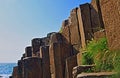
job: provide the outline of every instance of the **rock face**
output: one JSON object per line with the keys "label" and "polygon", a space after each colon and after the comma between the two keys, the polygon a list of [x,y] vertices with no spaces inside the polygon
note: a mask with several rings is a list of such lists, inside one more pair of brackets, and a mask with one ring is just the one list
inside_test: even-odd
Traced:
{"label": "rock face", "polygon": [[50,63],[49,50],[49,46],[41,46],[40,49],[40,58],[42,58],[42,68],[43,74],[42,72],[43,78],[51,78],[50,71]]}
{"label": "rock face", "polygon": [[73,78],[72,75],[72,73],[73,67],[77,66],[77,59],[76,55],[71,57],[70,57],[66,59],[66,77],[64,78]]}
{"label": "rock face", "polygon": [[42,62],[41,58],[36,57],[32,58],[24,59],[23,64],[23,68],[24,74],[23,78],[43,78],[42,72],[41,68],[42,70]]}
{"label": "rock face", "polygon": [[108,40],[108,44],[110,49],[113,50],[118,50],[119,49],[120,51],[120,36],[118,32],[120,32],[120,0],[100,0],[100,4],[102,16],[104,24],[106,31],[106,36]]}
{"label": "rock face", "polygon": [[51,70],[52,78],[64,78],[65,76],[65,61],[67,57],[70,57],[70,51],[69,46],[63,43],[52,43],[50,46],[50,62]]}
{"label": "rock face", "polygon": [[81,38],[81,42],[83,50],[86,46],[87,41],[86,43],[86,41],[90,40],[92,37],[92,31],[91,22],[90,9],[90,4],[87,3],[87,4],[80,5],[80,7],[77,12],[78,16],[79,23],[79,27]]}
{"label": "rock face", "polygon": [[[107,37],[108,41],[109,48],[112,50],[120,50],[120,38],[119,34],[120,28],[120,0],[92,0],[91,4],[87,3],[83,4],[76,8],[72,9],[72,10],[68,19],[64,20],[62,24],[61,32],[54,32],[47,34],[47,37],[40,38],[36,38],[32,39],[31,44],[32,45],[25,48],[25,52],[22,56],[20,60],[18,62],[18,66],[13,68],[13,73],[11,77],[14,78],[72,78],[73,67],[80,65],[81,65],[82,50],[83,52],[89,40],[96,39],[98,39],[102,37]],[[81,72],[79,71],[77,70],[77,72]]]}
{"label": "rock face", "polygon": [[61,58],[62,59],[61,52],[60,48],[61,50],[60,45],[59,43],[53,43],[50,47],[50,52],[51,50],[50,57],[51,55],[50,59],[50,63],[51,69],[52,78],[63,78],[63,70],[62,62]]}
{"label": "rock face", "polygon": [[[20,60],[18,61],[18,78],[23,78],[24,75],[24,71],[23,71],[23,60]],[[13,76],[14,76],[14,75]],[[14,78],[14,77],[13,77]]]}
{"label": "rock face", "polygon": [[30,46],[28,47],[26,47],[25,50],[25,57],[32,57],[32,47]]}
{"label": "rock face", "polygon": [[13,68],[13,71],[12,76],[13,74],[12,78],[19,78],[18,73],[18,66],[17,66]]}
{"label": "rock face", "polygon": [[105,30],[100,30],[102,31],[98,31],[94,33],[94,39],[97,40],[101,38],[105,37]]}
{"label": "rock face", "polygon": [[70,16],[71,23],[70,26],[70,31],[71,37],[70,35],[71,41],[71,43],[75,50],[78,51],[80,46],[80,35],[79,26],[77,14],[77,8],[76,8],[72,10]]}

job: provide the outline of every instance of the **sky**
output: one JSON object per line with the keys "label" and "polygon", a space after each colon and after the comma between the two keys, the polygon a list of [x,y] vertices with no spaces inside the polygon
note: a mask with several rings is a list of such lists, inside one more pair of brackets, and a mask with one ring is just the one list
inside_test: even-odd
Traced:
{"label": "sky", "polygon": [[31,40],[34,38],[39,38],[44,37],[48,34],[47,33],[60,31],[59,30],[61,26],[62,22],[62,21],[68,18],[70,14],[70,12],[73,8],[77,7],[81,4],[92,1],[90,0],[0,0],[0,63],[14,63],[21,58],[22,54],[26,51],[24,51],[26,46],[30,46],[31,44]]}

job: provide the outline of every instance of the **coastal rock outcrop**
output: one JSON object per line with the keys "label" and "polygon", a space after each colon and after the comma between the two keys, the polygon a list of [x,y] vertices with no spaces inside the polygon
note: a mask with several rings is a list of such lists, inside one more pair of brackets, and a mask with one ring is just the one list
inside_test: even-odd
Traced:
{"label": "coastal rock outcrop", "polygon": [[22,56],[20,60],[18,62],[18,66],[14,67],[13,69],[12,78],[73,78],[73,73],[72,75],[73,69],[73,67],[77,66],[81,64],[82,51],[86,48],[86,44],[87,44],[89,40],[96,39],[103,37],[107,37],[108,41],[109,48],[112,50],[120,49],[120,38],[119,34],[120,28],[120,0],[92,0],[92,2],[83,4],[76,8],[72,9],[72,10],[68,19],[64,20],[62,24],[61,31],[59,32],[54,32],[47,34],[47,37],[39,38],[35,38],[31,40],[31,46],[29,46],[25,48],[25,52]]}

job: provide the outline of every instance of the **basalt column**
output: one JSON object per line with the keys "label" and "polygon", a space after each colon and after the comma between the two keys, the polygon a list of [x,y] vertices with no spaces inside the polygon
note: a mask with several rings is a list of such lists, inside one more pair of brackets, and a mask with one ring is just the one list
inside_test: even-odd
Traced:
{"label": "basalt column", "polygon": [[99,0],[99,3],[101,10],[103,20],[106,32],[106,36],[108,41],[108,45],[110,50],[120,50],[120,0]]}
{"label": "basalt column", "polygon": [[33,47],[32,51],[33,49],[32,53],[33,51],[32,56],[37,56],[38,51],[39,53],[40,48],[42,41],[41,43],[41,38],[36,38],[32,40],[32,49]]}
{"label": "basalt column", "polygon": [[41,46],[40,49],[40,58],[42,58],[42,66],[43,74],[43,78],[51,78],[50,71],[50,64],[49,51],[49,46]]}
{"label": "basalt column", "polygon": [[18,66],[17,66],[13,68],[12,78],[20,78],[18,74]]}
{"label": "basalt column", "polygon": [[23,66],[24,76],[21,78],[43,78],[42,75],[42,62],[41,58],[35,57],[31,57],[33,58],[28,58],[23,60]]}
{"label": "basalt column", "polygon": [[32,57],[32,48],[33,47],[29,46],[25,48],[25,57]]}
{"label": "basalt column", "polygon": [[67,45],[63,43],[53,43],[51,44],[49,50],[50,48],[50,62],[51,74],[52,76],[50,77],[55,78],[64,78],[65,76],[65,62],[66,58],[70,56],[70,50],[69,46],[65,46]]}
{"label": "basalt column", "polygon": [[80,35],[79,24],[77,14],[77,9],[79,8],[76,8],[71,11],[69,21],[70,19],[70,27],[69,25],[70,31],[70,38],[73,51],[73,55],[78,53],[79,51],[80,46],[81,48],[81,39]]}
{"label": "basalt column", "polygon": [[61,47],[60,49],[60,44],[56,43],[54,43],[50,45],[50,62],[51,76],[53,78],[63,78],[63,72],[62,61],[61,58],[62,60],[61,53],[61,49],[60,51]]}
{"label": "basalt column", "polygon": [[77,14],[79,22],[79,26],[81,38],[82,48],[85,49],[87,40],[91,40],[92,36],[93,36],[92,31],[91,24],[90,11],[90,6],[87,2],[87,4],[80,5],[80,6],[77,10]]}
{"label": "basalt column", "polygon": [[65,74],[66,72],[66,77],[64,78],[73,78],[72,75],[73,67],[77,66],[77,58],[75,54],[74,56],[68,57],[66,60],[66,70]]}

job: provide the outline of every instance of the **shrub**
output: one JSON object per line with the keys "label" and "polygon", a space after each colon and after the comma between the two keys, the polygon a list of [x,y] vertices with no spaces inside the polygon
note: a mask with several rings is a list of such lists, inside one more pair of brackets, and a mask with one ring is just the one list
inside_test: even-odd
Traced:
{"label": "shrub", "polygon": [[120,70],[119,71],[120,67],[120,50],[118,51],[112,51],[108,50],[107,41],[107,39],[106,38],[102,38],[97,41],[95,40],[89,41],[89,43],[87,45],[86,50],[82,57],[82,63],[85,64],[95,64],[96,66],[94,71],[117,71],[119,74]]}

